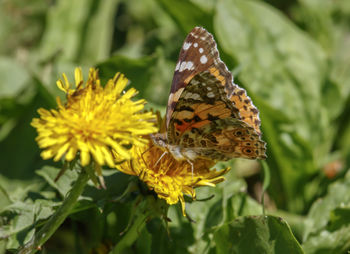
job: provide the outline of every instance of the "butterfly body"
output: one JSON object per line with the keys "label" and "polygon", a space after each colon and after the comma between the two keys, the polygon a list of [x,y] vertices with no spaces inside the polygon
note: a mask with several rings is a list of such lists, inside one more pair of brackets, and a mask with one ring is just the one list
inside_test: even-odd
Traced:
{"label": "butterfly body", "polygon": [[166,132],[153,135],[152,139],[155,144],[166,149],[177,160],[195,161],[197,159],[226,160],[239,157],[251,159],[265,159],[265,142],[261,140],[260,122],[258,111],[244,90],[233,83],[232,75],[228,70],[226,66],[220,59],[213,36],[203,28],[196,27],[187,36],[181,50],[178,62],[175,69],[166,115]]}

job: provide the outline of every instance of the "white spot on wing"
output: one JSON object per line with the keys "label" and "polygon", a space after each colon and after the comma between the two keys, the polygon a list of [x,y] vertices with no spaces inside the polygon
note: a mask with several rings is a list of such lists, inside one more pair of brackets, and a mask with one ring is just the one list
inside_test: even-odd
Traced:
{"label": "white spot on wing", "polygon": [[206,56],[204,55],[202,55],[200,59],[200,62],[203,64],[207,63],[207,59],[208,60]]}
{"label": "white spot on wing", "polygon": [[195,42],[193,46],[196,48],[198,47],[198,43],[196,41],[196,44]]}
{"label": "white spot on wing", "polygon": [[203,53],[204,49],[203,51],[203,48],[199,48],[199,52],[202,53]]}
{"label": "white spot on wing", "polygon": [[186,65],[185,69],[191,70],[195,69],[192,67],[194,67],[193,62],[189,61],[188,61]]}
{"label": "white spot on wing", "polygon": [[212,88],[208,86],[207,89],[209,91],[213,90],[212,89]]}
{"label": "white spot on wing", "polygon": [[215,94],[213,92],[209,92],[208,94],[207,92],[207,97],[211,98],[215,97]]}
{"label": "white spot on wing", "polygon": [[201,83],[197,80],[193,79],[191,80],[191,84],[196,85],[200,84]]}
{"label": "white spot on wing", "polygon": [[185,42],[183,45],[183,48],[184,50],[188,50],[192,44],[193,43],[188,42],[190,43]]}
{"label": "white spot on wing", "polygon": [[178,70],[180,72],[187,70],[192,70],[194,69],[194,65],[192,61],[187,61],[189,62],[184,61],[182,62],[177,64],[175,71]]}
{"label": "white spot on wing", "polygon": [[190,92],[186,93],[186,94],[184,98],[186,99],[190,99],[199,100],[201,98],[199,94],[195,93],[191,93]]}
{"label": "white spot on wing", "polygon": [[178,71],[180,67],[181,62],[179,61],[176,66],[175,71]]}
{"label": "white spot on wing", "polygon": [[183,61],[180,66],[179,71],[180,72],[182,72],[184,70],[187,63],[186,61]]}

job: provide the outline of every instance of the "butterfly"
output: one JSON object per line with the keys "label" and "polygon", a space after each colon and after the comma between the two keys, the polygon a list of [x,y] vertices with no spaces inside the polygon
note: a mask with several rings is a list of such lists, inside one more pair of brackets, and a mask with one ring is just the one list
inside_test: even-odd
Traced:
{"label": "butterfly", "polygon": [[212,35],[202,27],[195,27],[187,36],[182,46],[175,69],[166,112],[166,132],[158,133],[151,136],[154,144],[164,148],[173,155],[176,160],[187,160],[193,166],[192,162],[198,159],[206,159],[218,161],[224,161],[234,158],[265,159],[266,145],[261,138],[259,111],[254,105],[244,89],[234,84],[232,75],[224,63],[220,58],[216,43]]}

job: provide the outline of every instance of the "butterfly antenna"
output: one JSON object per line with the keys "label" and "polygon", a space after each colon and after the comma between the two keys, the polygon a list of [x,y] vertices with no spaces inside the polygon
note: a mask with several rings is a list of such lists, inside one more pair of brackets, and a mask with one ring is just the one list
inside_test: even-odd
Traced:
{"label": "butterfly antenna", "polygon": [[157,165],[164,156],[165,155],[169,152],[168,151],[164,151],[162,155],[161,155],[157,161],[153,166],[154,167]]}

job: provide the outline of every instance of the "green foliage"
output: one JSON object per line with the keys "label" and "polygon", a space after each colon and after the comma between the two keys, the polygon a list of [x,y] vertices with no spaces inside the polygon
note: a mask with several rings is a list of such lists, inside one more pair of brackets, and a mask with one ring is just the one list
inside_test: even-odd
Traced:
{"label": "green foliage", "polygon": [[248,216],[246,217],[241,217],[228,224],[224,225],[214,233],[214,240],[217,242],[216,253],[249,253],[253,250],[259,253],[304,253],[301,247],[295,239],[287,223],[280,218],[267,216],[258,216],[252,217]]}
{"label": "green foliage", "polygon": [[[261,112],[261,118],[264,123],[263,128],[268,144],[273,173],[279,176],[276,180],[280,185],[272,193],[283,192],[284,199],[280,201],[280,205],[296,211],[305,190],[298,187],[306,182],[308,175],[315,173],[317,169],[314,164],[314,154],[310,147],[315,146],[314,153],[324,144],[321,134],[324,126],[318,122],[323,108],[320,99],[320,88],[323,78],[319,73],[324,73],[325,55],[320,46],[299,31],[294,28],[292,23],[264,4],[250,1],[240,1],[234,2],[224,1],[217,5],[217,15],[215,19],[215,25],[218,39],[226,53],[233,57],[241,65],[242,70],[239,76],[243,86],[247,88],[249,93],[253,98],[265,96],[261,106],[259,100],[255,101]],[[274,114],[288,120],[288,130],[284,130],[285,121],[281,122],[273,118]],[[268,107],[273,107],[276,111],[272,112],[263,106],[269,101]],[[312,124],[317,122],[316,127]],[[297,115],[296,112],[303,112]]]}
{"label": "green foliage", "polygon": [[346,173],[345,178],[334,183],[329,186],[327,195],[321,200],[319,200],[313,204],[307,216],[305,223],[305,229],[303,239],[306,239],[303,244],[304,248],[307,253],[343,253],[350,249],[349,233],[350,223],[350,212],[349,208],[350,200],[349,190],[350,186],[350,174]]}
{"label": "green foliage", "polygon": [[[186,34],[195,26],[203,26],[214,35],[222,58],[234,75],[236,83],[245,88],[259,110],[262,123],[263,139],[267,141],[268,158],[266,162],[269,169],[263,184],[260,164],[237,159],[227,163],[218,163],[217,168],[228,166],[232,168],[225,181],[214,188],[205,187],[197,189],[197,201],[187,200],[186,207],[188,218],[183,217],[179,204],[164,210],[164,204],[134,178],[111,170],[103,170],[107,190],[98,189],[90,182],[66,221],[43,247],[47,253],[135,253],[347,253],[350,249],[350,176],[348,171],[350,164],[350,43],[350,1],[312,0],[287,1],[229,0],[212,1],[188,0],[173,1],[161,0],[103,0],[43,1],[5,0],[0,3],[0,79],[0,252],[13,251],[27,242],[42,227],[61,204],[77,178],[77,172],[68,170],[58,181],[54,180],[62,167],[61,162],[42,161],[35,139],[36,134],[30,123],[38,108],[54,108],[56,96],[64,96],[54,84],[64,71],[72,81],[74,67],[81,66],[85,75],[89,67],[96,66],[104,83],[118,71],[124,73],[139,92],[139,98],[147,99],[149,108],[164,111],[178,54]],[[265,188],[265,217],[259,201]]]}

